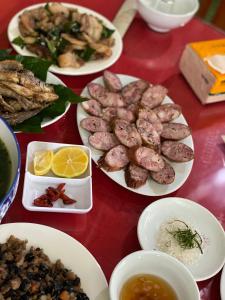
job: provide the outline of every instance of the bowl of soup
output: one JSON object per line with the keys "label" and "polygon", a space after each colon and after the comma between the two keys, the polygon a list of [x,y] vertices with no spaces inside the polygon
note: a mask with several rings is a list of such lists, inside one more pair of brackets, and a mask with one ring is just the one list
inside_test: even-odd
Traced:
{"label": "bowl of soup", "polygon": [[16,136],[11,128],[6,121],[0,117],[0,222],[7,211],[9,207],[13,201],[16,194],[19,181],[21,160],[21,156],[20,149]]}
{"label": "bowl of soup", "polygon": [[157,251],[149,251],[143,250],[132,253],[121,260],[115,268],[111,276],[109,285],[110,299],[113,300],[124,300],[141,299],[145,300],[149,299],[154,300],[200,300],[200,294],[196,283],[190,271],[180,262],[167,254]]}

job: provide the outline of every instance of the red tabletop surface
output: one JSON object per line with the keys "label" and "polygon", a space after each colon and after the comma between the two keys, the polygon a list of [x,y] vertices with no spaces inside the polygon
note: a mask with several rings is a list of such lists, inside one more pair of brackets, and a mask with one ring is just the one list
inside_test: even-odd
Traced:
{"label": "red tabletop surface", "polygon": [[[191,199],[209,209],[218,219],[225,229],[225,146],[222,142],[221,135],[225,133],[225,102],[204,106],[200,103],[187,83],[179,72],[178,63],[185,44],[190,42],[211,39],[224,38],[224,33],[196,18],[183,27],[164,34],[157,33],[149,29],[138,14],[124,38],[124,48],[120,59],[110,68],[113,72],[131,75],[148,80],[153,83],[161,83],[169,89],[169,95],[174,101],[182,106],[184,115],[192,129],[195,149],[195,158],[192,171],[187,181],[179,190],[169,195]],[[74,104],[65,116],[56,123],[44,129],[43,134],[17,134],[22,154],[22,163],[21,176],[18,190],[15,200],[4,218],[2,223],[19,222],[30,222],[48,225],[64,231],[78,240],[96,257],[108,280],[115,266],[125,255],[140,249],[136,233],[138,219],[143,209],[158,198],[139,195],[131,192],[117,184],[108,177],[93,163],[93,209],[85,215],[29,212],[24,209],[21,202],[23,188],[24,170],[27,144],[34,140],[67,143],[81,144],[76,122],[76,107]],[[7,26],[13,15],[23,8],[42,1],[14,0],[1,2],[0,48],[5,49],[10,47],[7,37]],[[95,10],[112,20],[123,1],[119,0],[107,1],[107,6],[104,0],[81,0],[79,1],[69,1]],[[219,286],[221,273],[210,279],[198,284],[202,300],[220,300]],[[100,75],[101,73],[87,76],[59,76],[68,86],[78,93],[84,88],[87,83]]]}

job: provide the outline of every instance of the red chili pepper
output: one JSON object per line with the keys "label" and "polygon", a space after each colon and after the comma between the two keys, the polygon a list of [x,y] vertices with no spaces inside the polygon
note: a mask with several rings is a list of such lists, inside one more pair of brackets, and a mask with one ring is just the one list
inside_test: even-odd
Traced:
{"label": "red chili pepper", "polygon": [[[51,207],[54,205],[47,199],[43,199],[42,196],[40,197],[35,199],[33,203],[35,205],[33,206],[44,207]],[[44,194],[43,196],[45,196]]]}
{"label": "red chili pepper", "polygon": [[52,187],[49,187],[46,189],[47,195],[50,201],[54,202],[58,200],[60,197],[60,192],[56,189]]}
{"label": "red chili pepper", "polygon": [[56,189],[60,192],[64,193],[65,191],[64,186],[65,188],[65,183],[62,183],[58,185]]}
{"label": "red chili pepper", "polygon": [[64,194],[61,194],[60,197],[63,201],[64,204],[68,204],[67,205],[76,203],[77,201],[71,198]]}

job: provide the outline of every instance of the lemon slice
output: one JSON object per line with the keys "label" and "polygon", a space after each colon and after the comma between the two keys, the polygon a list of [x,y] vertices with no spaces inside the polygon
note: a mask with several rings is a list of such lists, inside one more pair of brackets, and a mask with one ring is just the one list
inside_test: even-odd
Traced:
{"label": "lemon slice", "polygon": [[52,163],[52,170],[55,175],[62,177],[70,178],[79,176],[85,172],[88,166],[88,156],[85,151],[80,148],[76,147],[68,147],[60,149],[55,155],[54,155]]}
{"label": "lemon slice", "polygon": [[39,176],[47,174],[51,168],[53,157],[53,151],[49,150],[44,150],[42,151],[38,151],[34,153],[34,158],[33,162],[34,170],[34,174]]}

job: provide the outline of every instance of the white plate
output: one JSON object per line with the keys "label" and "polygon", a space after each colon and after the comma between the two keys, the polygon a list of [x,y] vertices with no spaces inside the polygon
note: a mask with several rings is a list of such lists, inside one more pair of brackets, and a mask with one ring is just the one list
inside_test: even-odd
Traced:
{"label": "white plate", "polygon": [[[130,190],[139,194],[150,196],[159,196],[168,194],[173,192],[182,186],[188,177],[191,171],[193,163],[193,160],[185,163],[181,163],[169,162],[173,167],[175,171],[176,176],[174,182],[168,185],[162,185],[157,183],[152,180],[148,180],[146,184],[138,189],[134,189],[127,187],[124,177],[124,172],[123,170],[115,172],[107,172],[103,169],[101,170],[113,180],[125,188]],[[102,151],[99,151],[90,146],[88,140],[90,133],[80,127],[80,121],[88,115],[83,109],[80,103],[77,107],[77,124],[79,131],[83,144],[90,147],[92,151],[92,157],[96,164],[103,153]],[[123,85],[125,85],[133,81],[139,79],[131,76],[123,75],[118,75]],[[192,136],[189,136],[182,141],[193,149],[194,148]],[[172,122],[188,124],[182,114],[181,116]],[[87,87],[82,91],[81,96],[90,97],[88,93]],[[167,95],[162,103],[173,103],[172,98],[171,100]],[[102,77],[99,77],[92,82],[103,84],[103,80]]]}
{"label": "white plate", "polygon": [[196,281],[200,281],[208,279],[218,273],[221,269],[225,262],[225,238],[224,231],[221,225],[211,212],[202,206],[192,201],[182,198],[172,197],[158,200],[146,207],[142,213],[139,220],[137,229],[138,237],[142,249],[147,250],[152,250],[156,249],[156,237],[159,231],[160,225],[171,219],[179,219],[191,225],[202,236],[205,241],[205,246],[203,250],[203,255],[200,256],[199,260],[190,265],[186,265],[193,275]]}
{"label": "white plate", "polygon": [[225,267],[224,265],[223,270],[221,276],[220,284],[220,288],[221,300],[225,300]]}
{"label": "white plate", "polygon": [[81,285],[91,300],[108,300],[108,287],[106,279],[102,270],[98,263],[92,255],[83,245],[73,238],[66,234],[60,231],[50,227],[42,225],[29,223],[12,223],[10,224],[6,224],[0,225],[0,241],[1,243],[5,242],[10,235],[14,235],[18,238],[29,241],[27,247],[33,246],[42,248],[52,261],[61,260],[65,267],[75,272],[81,279]]}
{"label": "white plate", "polygon": [[[57,143],[41,142],[37,141],[33,141],[28,144],[27,151],[24,185],[22,202],[24,207],[28,210],[32,211],[47,212],[70,213],[76,213],[81,214],[89,212],[93,208],[92,191],[92,179],[91,156],[90,149],[82,145],[78,145]],[[85,151],[89,159],[89,163],[86,172],[77,178],[63,178],[55,176],[51,171],[45,176],[38,176],[34,175],[33,166],[34,152],[44,150],[49,150],[56,151],[63,147],[67,147],[69,146],[81,148]],[[65,183],[66,194],[73,199],[77,199],[76,203],[69,205],[64,205],[61,199],[53,203],[53,207],[38,207],[33,205],[33,200],[39,197],[44,194],[46,189],[50,186],[56,187],[61,183]]]}
{"label": "white plate", "polygon": [[[95,73],[103,70],[107,68],[116,62],[119,58],[121,54],[123,46],[121,37],[119,33],[113,24],[106,18],[100,14],[92,10],[78,5],[66,3],[61,3],[69,8],[78,9],[80,13],[85,13],[90,14],[102,20],[104,25],[109,28],[115,30],[113,36],[115,40],[115,44],[112,48],[112,54],[110,58],[104,59],[89,62],[85,63],[82,67],[78,68],[61,68],[55,65],[52,65],[49,70],[55,73],[66,75],[85,75]],[[11,20],[8,27],[8,38],[12,46],[19,54],[23,55],[36,56],[35,54],[31,52],[24,48],[22,49],[18,46],[12,43],[13,39],[21,35],[19,31],[18,24],[19,17],[24,11],[42,6],[43,6],[47,3],[41,3],[34,5],[30,6],[18,12]]]}

